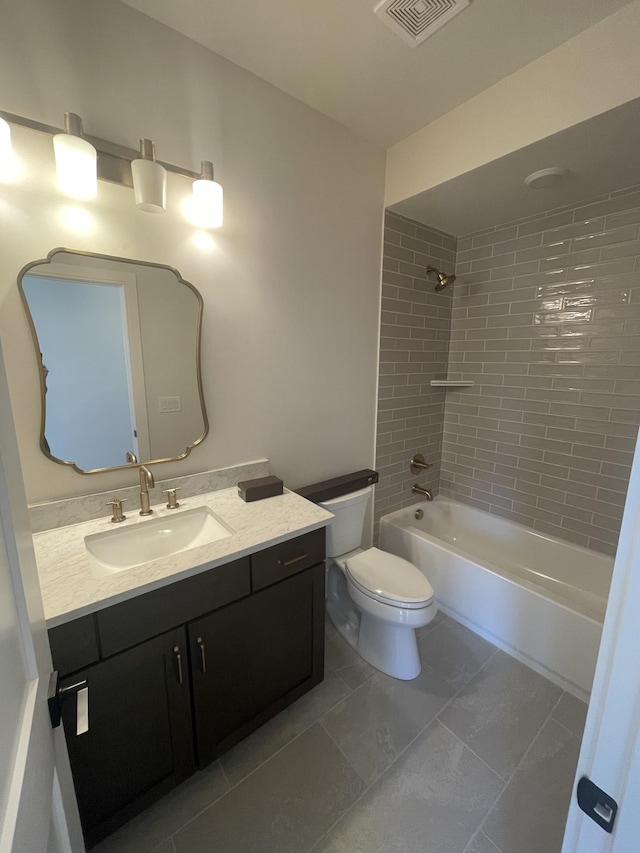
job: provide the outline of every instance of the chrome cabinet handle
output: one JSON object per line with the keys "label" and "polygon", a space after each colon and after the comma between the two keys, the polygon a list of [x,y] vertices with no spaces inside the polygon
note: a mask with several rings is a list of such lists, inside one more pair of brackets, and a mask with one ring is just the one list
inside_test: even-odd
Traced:
{"label": "chrome cabinet handle", "polygon": [[302,553],[285,561],[279,559],[277,563],[283,567],[288,567],[294,564],[304,560],[308,558],[306,551]]}
{"label": "chrome cabinet handle", "polygon": [[202,674],[206,673],[206,661],[204,641],[203,641],[202,637],[197,637],[196,641],[200,649],[201,655]]}
{"label": "chrome cabinet handle", "polygon": [[76,736],[89,732],[88,699],[88,684],[86,679],[59,689],[59,701],[62,702],[71,695],[75,693],[76,697]]}
{"label": "chrome cabinet handle", "polygon": [[176,659],[178,672],[178,676],[179,684],[182,685],[183,683],[183,676],[181,655],[179,646],[176,645],[173,649]]}

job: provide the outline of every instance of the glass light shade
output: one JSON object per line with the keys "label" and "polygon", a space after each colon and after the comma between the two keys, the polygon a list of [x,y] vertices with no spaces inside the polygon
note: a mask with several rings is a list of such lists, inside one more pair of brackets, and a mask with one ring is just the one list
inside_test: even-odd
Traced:
{"label": "glass light shade", "polygon": [[53,142],[58,182],[60,189],[67,195],[75,199],[84,200],[95,198],[97,194],[97,153],[95,148],[87,141],[79,137],[66,133],[53,136]]}
{"label": "glass light shade", "polygon": [[167,183],[166,170],[159,164],[149,159],[136,159],[131,162],[131,168],[133,180],[135,204],[141,210],[152,213],[162,213],[166,211],[166,187]]}
{"label": "glass light shade", "polygon": [[11,133],[10,126],[6,120],[0,118],[0,165],[12,156],[11,137]]}
{"label": "glass light shade", "polygon": [[201,228],[216,228],[223,225],[223,187],[218,183],[209,179],[198,179],[193,182],[193,195],[191,217],[194,224]]}

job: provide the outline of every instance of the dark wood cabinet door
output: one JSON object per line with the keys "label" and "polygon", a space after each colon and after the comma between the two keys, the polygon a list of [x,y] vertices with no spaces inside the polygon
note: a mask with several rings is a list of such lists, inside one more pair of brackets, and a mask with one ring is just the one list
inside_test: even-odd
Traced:
{"label": "dark wood cabinet door", "polygon": [[323,676],[324,604],[324,566],[320,564],[187,625],[191,660],[198,765],[203,767],[321,680]]}
{"label": "dark wood cabinet door", "polygon": [[88,690],[88,731],[77,735],[77,701],[73,696],[63,704],[63,719],[80,813],[87,843],[92,845],[189,776],[195,769],[186,637],[184,627],[164,634],[76,673],[61,683],[62,688],[86,679]]}

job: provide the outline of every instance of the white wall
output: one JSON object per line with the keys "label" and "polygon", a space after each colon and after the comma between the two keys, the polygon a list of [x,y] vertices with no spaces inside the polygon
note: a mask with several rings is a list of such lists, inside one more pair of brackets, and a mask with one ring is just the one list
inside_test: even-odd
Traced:
{"label": "white wall", "polygon": [[[469,100],[387,150],[385,205],[392,205],[606,111],[640,96],[640,51],[637,46],[640,29],[640,0],[635,0],[617,12]],[[452,57],[452,73],[455,73],[455,57]]]}
{"label": "white wall", "polygon": [[17,128],[13,136],[26,173],[21,183],[0,187],[0,324],[28,497],[30,502],[130,485],[131,472],[83,476],[48,461],[38,451],[39,408],[37,366],[14,279],[22,266],[62,246],[173,265],[200,290],[204,299],[203,353],[204,389],[211,426],[209,437],[184,462],[168,464],[156,472],[163,477],[198,471],[265,456],[290,487],[373,464],[384,153],[323,116],[208,51],[114,0],[88,3],[84,0],[26,0],[4,5],[0,33],[0,108],[59,126],[65,109],[82,114],[86,132],[134,147],[141,135],[155,140],[159,158],[196,169],[201,159],[212,159],[225,190],[225,227],[214,233],[206,247],[194,245],[194,231],[178,210],[189,189],[188,180],[169,176],[169,213],[159,217],[136,211],[130,191],[101,182],[97,201],[75,208],[55,190],[50,138]]}

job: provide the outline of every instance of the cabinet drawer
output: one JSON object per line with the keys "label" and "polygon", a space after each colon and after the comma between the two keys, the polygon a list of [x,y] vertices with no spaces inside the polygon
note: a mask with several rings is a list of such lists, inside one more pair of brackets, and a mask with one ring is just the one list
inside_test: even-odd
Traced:
{"label": "cabinet drawer", "polygon": [[258,552],[251,557],[252,580],[252,588],[254,592],[288,577],[323,561],[325,556],[325,529],[322,528]]}
{"label": "cabinet drawer", "polygon": [[98,612],[96,616],[103,658],[109,656],[250,594],[250,579],[249,558],[243,558],[136,597]]}
{"label": "cabinet drawer", "polygon": [[85,667],[97,661],[99,657],[99,653],[95,621],[95,616],[91,614],[74,620],[49,630],[48,634],[54,668],[59,671],[61,676]]}

